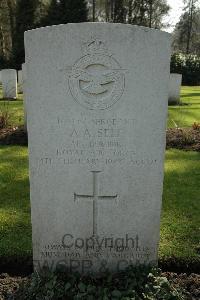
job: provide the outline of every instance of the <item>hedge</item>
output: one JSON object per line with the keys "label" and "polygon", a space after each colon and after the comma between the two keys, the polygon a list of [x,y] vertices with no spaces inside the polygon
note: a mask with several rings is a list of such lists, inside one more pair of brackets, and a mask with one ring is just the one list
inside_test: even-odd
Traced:
{"label": "hedge", "polygon": [[182,74],[183,78],[182,83],[184,85],[191,85],[189,86],[196,85],[200,85],[200,56],[190,54],[174,53],[171,58],[171,73],[177,73]]}

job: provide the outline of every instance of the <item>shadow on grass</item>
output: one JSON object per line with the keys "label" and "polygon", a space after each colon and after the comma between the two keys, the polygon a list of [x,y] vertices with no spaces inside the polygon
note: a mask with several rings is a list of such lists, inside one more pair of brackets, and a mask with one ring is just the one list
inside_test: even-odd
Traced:
{"label": "shadow on grass", "polygon": [[185,93],[181,94],[181,98],[184,97],[188,97],[186,98],[193,97],[200,97],[200,92],[195,92],[197,93],[193,92],[195,93]]}
{"label": "shadow on grass", "polygon": [[200,113],[200,108],[196,108],[190,107],[191,108],[186,108],[179,106],[181,107],[173,108],[171,107],[170,106],[168,119],[170,120],[174,120],[176,124],[180,127],[191,127],[194,122],[198,122],[200,121],[199,116],[200,116],[199,111]]}
{"label": "shadow on grass", "polygon": [[0,168],[0,196],[1,194],[0,203],[0,256],[25,255],[26,253],[31,251],[31,233],[30,210],[29,190],[28,167],[27,147],[7,146],[0,146],[0,159],[1,163]]}
{"label": "shadow on grass", "polygon": [[164,183],[163,204],[161,228],[161,236],[160,251],[161,257],[174,257],[197,258],[199,257],[198,240],[198,233],[200,225],[199,215],[200,215],[199,197],[200,167],[200,154],[196,152],[187,152],[175,150],[169,150],[166,155],[165,174]]}

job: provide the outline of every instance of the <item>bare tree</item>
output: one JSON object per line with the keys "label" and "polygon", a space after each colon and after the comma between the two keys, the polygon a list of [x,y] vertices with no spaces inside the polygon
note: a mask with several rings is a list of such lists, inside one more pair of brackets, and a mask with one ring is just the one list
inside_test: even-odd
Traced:
{"label": "bare tree", "polygon": [[190,11],[188,6],[184,13],[181,16],[179,22],[176,24],[175,29],[173,33],[173,45],[174,51],[180,51],[189,54],[191,53],[200,55],[200,7],[198,7],[197,2],[193,4],[193,10],[191,15],[191,8]]}
{"label": "bare tree", "polygon": [[1,0],[0,3],[0,37],[1,35],[0,44],[0,54],[1,58],[5,60],[9,60],[11,58],[12,54],[13,37],[15,24],[15,17],[16,1],[14,0]]}
{"label": "bare tree", "polygon": [[192,32],[193,22],[194,17],[194,13],[196,6],[194,5],[198,2],[194,0],[186,0],[184,1],[186,5],[185,10],[185,12],[186,10],[188,14],[187,31],[187,38],[186,53],[188,54],[190,51],[191,36]]}
{"label": "bare tree", "polygon": [[93,22],[95,22],[96,12],[96,0],[91,1],[94,3],[92,3],[93,17]]}

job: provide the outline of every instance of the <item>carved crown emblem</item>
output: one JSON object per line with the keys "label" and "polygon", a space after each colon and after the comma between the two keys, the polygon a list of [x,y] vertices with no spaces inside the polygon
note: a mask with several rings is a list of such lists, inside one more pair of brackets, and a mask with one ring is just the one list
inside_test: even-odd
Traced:
{"label": "carved crown emblem", "polygon": [[108,51],[107,47],[106,46],[105,42],[104,42],[101,40],[97,38],[93,38],[95,39],[92,39],[87,42],[83,45],[83,50],[85,54],[103,53],[107,53]]}

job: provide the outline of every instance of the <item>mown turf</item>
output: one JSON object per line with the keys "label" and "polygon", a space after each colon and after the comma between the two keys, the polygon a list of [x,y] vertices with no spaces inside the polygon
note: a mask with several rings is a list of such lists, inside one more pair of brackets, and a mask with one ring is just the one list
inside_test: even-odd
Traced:
{"label": "mown turf", "polygon": [[[185,152],[177,150],[168,150],[166,153],[163,205],[161,233],[160,256],[165,258],[173,256],[179,258],[193,258],[198,256],[198,231],[200,227],[199,217],[200,213],[199,193],[200,171],[200,154],[195,152]],[[27,147],[5,146],[0,146],[0,196],[0,256],[23,255],[31,254],[31,236],[30,213],[28,170]]]}
{"label": "mown turf", "polygon": [[24,123],[24,117],[23,98],[23,94],[18,94],[18,96],[17,100],[10,101],[3,99],[2,98],[2,87],[0,83],[0,114],[5,111],[8,111],[9,113],[10,118],[9,119],[9,124],[12,126],[16,126],[23,125]]}
{"label": "mown turf", "polygon": [[11,255],[17,255],[30,253],[31,245],[31,237],[30,214],[29,188],[28,171],[27,147],[22,147],[6,146],[8,147],[1,146],[0,149],[0,256]]}
{"label": "mown turf", "polygon": [[200,153],[194,152],[186,152],[178,150],[168,150],[166,152],[164,185],[163,206],[161,224],[160,256],[168,257],[172,256],[179,257],[197,257],[200,252],[200,248],[198,244],[200,233],[200,180]]}
{"label": "mown turf", "polygon": [[169,106],[168,113],[168,127],[191,127],[194,122],[200,122],[200,86],[197,86],[187,87],[186,86],[181,88],[181,105],[175,106]]}

